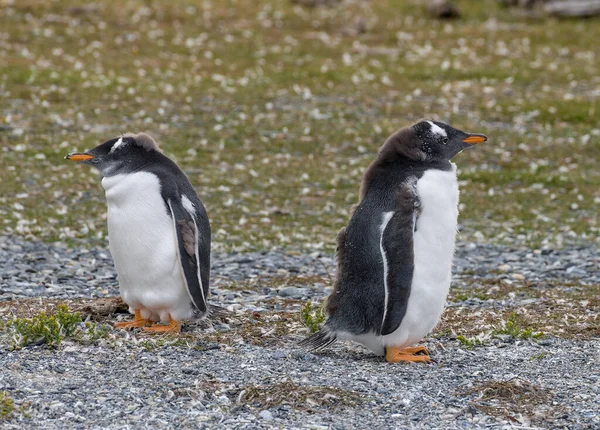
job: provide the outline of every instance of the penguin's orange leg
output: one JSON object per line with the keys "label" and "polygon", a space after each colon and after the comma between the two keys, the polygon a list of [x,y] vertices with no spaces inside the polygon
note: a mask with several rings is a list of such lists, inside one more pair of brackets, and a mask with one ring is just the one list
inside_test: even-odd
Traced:
{"label": "penguin's orange leg", "polygon": [[418,350],[415,352],[422,352],[424,347],[416,347],[403,349],[398,347],[386,347],[386,361],[391,363],[408,362],[417,362],[430,363],[432,362],[431,358],[427,355],[413,355],[413,350]]}
{"label": "penguin's orange leg", "polygon": [[147,332],[164,333],[175,333],[181,331],[181,323],[169,317],[169,325],[156,324],[151,325],[153,326],[143,328]]}
{"label": "penguin's orange leg", "polygon": [[115,323],[115,328],[124,329],[140,328],[146,325],[147,321],[146,319],[142,318],[140,310],[136,309],[135,312],[133,321],[127,321],[119,322]]}

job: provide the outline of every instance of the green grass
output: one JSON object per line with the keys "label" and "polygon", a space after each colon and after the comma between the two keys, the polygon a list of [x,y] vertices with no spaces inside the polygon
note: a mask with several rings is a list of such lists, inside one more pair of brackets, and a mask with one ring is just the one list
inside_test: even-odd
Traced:
{"label": "green grass", "polygon": [[6,325],[10,332],[12,339],[12,349],[18,349],[33,344],[44,345],[48,347],[56,347],[66,338],[70,338],[81,343],[88,344],[106,336],[110,330],[107,326],[88,321],[83,322],[79,312],[70,312],[67,306],[63,304],[58,304],[54,313],[48,314],[43,311],[36,315],[30,318],[14,318],[8,321]]}
{"label": "green grass", "polygon": [[[331,8],[304,9],[287,0],[260,1],[243,0],[195,2],[191,0],[121,2],[105,0],[88,9],[74,0],[55,2],[28,0],[0,8],[0,27],[5,35],[0,53],[0,221],[0,232],[38,240],[76,242],[82,238],[105,244],[105,201],[98,177],[88,167],[71,164],[62,158],[70,151],[85,150],[125,131],[146,131],[158,138],[166,154],[177,159],[208,208],[216,250],[268,249],[273,247],[334,249],[336,232],[347,222],[350,206],[356,202],[361,175],[389,133],[425,115],[447,121],[464,130],[487,133],[489,142],[456,157],[461,183],[461,237],[466,240],[552,246],[599,241],[597,206],[600,199],[600,174],[596,166],[600,137],[596,91],[600,74],[594,42],[600,38],[598,20],[564,21],[519,18],[493,0],[459,1],[464,17],[449,24],[428,18],[422,1],[354,2]],[[359,18],[368,30],[353,38],[340,31]]]}

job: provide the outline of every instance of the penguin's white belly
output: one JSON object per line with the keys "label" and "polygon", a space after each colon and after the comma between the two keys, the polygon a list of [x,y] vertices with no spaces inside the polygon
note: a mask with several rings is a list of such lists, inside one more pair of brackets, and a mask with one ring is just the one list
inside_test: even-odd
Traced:
{"label": "penguin's white belly", "polygon": [[436,326],[443,312],[451,281],[451,273],[457,227],[459,193],[456,172],[456,166],[452,164],[452,171],[429,170],[417,181],[417,189],[421,204],[421,212],[418,217],[414,239],[414,272],[405,316],[397,330],[390,334],[382,337],[383,346],[407,347],[420,341]]}
{"label": "penguin's white belly", "polygon": [[123,299],[130,307],[130,313],[139,308],[143,318],[155,320],[169,321],[169,316],[176,320],[186,319],[192,317],[192,308],[178,259],[177,247],[178,243],[172,218],[168,213],[160,192],[160,183],[157,176],[148,172],[137,172],[131,174],[110,176],[103,179],[102,184],[105,189],[108,206],[108,221],[109,245],[119,279],[120,292]]}

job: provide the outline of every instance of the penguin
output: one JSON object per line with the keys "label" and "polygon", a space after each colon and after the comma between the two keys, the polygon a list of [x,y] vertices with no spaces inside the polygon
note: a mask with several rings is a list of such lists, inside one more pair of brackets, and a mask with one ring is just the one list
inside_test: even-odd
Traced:
{"label": "penguin", "polygon": [[90,165],[100,170],[108,207],[108,227],[109,247],[118,276],[120,294],[134,316],[133,321],[116,323],[115,327],[124,329],[139,328],[153,332],[179,332],[183,319],[202,318],[207,314],[207,298],[209,290],[211,231],[206,210],[186,176],[173,161],[163,154],[155,140],[146,133],[128,134],[113,138],[86,152],[68,154],[65,159]]}
{"label": "penguin", "polygon": [[390,362],[431,362],[427,348],[414,345],[420,341],[436,326],[443,312],[451,280],[451,271],[457,227],[459,192],[455,164],[449,161],[464,149],[487,140],[486,135],[466,133],[439,121],[423,120],[411,126],[400,129],[386,140],[374,161],[364,173],[359,193],[359,202],[354,209],[348,225],[340,230],[337,236],[337,272],[333,290],[327,301],[326,307],[328,319],[320,331],[300,342],[302,346],[317,352],[338,340],[350,340],[358,342]]}

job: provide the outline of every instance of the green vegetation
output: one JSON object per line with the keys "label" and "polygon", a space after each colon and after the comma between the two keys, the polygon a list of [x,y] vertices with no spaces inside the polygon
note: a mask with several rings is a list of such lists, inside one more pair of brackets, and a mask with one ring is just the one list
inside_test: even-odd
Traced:
{"label": "green vegetation", "polygon": [[475,298],[479,299],[483,301],[487,300],[489,298],[484,294],[472,292],[470,295],[465,293],[454,294],[452,298],[456,301],[466,301],[470,299],[471,298]]}
{"label": "green vegetation", "polygon": [[30,319],[16,318],[9,322],[9,326],[14,330],[14,347],[19,348],[34,343],[45,344],[51,347],[59,345],[64,338],[73,336],[77,330],[78,326],[82,321],[79,313],[70,313],[67,305],[58,305],[55,312],[52,316],[42,312]]}
{"label": "green vegetation", "polygon": [[515,312],[511,312],[507,320],[501,328],[498,328],[492,331],[492,334],[497,335],[502,334],[511,336],[516,339],[529,339],[533,338],[535,339],[540,338],[544,336],[544,332],[534,332],[534,329],[531,327],[526,327],[523,322],[518,316]]}
{"label": "green vegetation", "polygon": [[311,333],[316,333],[321,327],[326,318],[325,312],[322,306],[317,307],[313,307],[312,302],[308,301],[303,307],[301,311],[301,318],[304,325],[310,329]]}
{"label": "green vegetation", "polygon": [[[568,282],[556,280],[552,281],[534,282],[527,281],[507,283],[501,278],[482,279],[466,278],[464,287],[454,287],[450,293],[449,301],[457,302],[463,297],[484,297],[490,301],[502,301],[504,306],[498,308],[488,307],[474,311],[460,307],[449,307],[445,310],[442,321],[435,331],[435,337],[452,337],[459,333],[467,339],[486,339],[494,335],[508,335],[518,338],[538,338],[547,335],[570,339],[583,339],[597,337],[600,333],[600,322],[597,316],[600,309],[600,285],[596,284],[585,285],[576,281]],[[516,298],[515,302],[507,308],[505,302],[507,297]]]}
{"label": "green vegetation", "polygon": [[71,313],[66,305],[60,303],[53,314],[48,314],[45,312],[41,312],[37,315],[30,318],[15,318],[7,322],[7,326],[12,330],[13,349],[19,349],[33,343],[50,347],[56,347],[66,338],[72,338],[78,342],[89,343],[106,336],[110,329],[106,326],[87,321],[84,323],[79,312]]}
{"label": "green vegetation", "polygon": [[5,391],[0,391],[0,421],[8,419],[15,410],[15,406],[12,397],[10,397],[9,393]]}
{"label": "green vegetation", "polygon": [[146,131],[158,138],[165,152],[181,165],[206,205],[213,226],[215,250],[269,249],[273,247],[334,249],[336,232],[347,222],[350,206],[356,202],[360,178],[387,135],[423,116],[445,120],[464,130],[487,133],[490,141],[456,157],[461,181],[461,235],[462,239],[538,246],[595,241],[599,236],[598,218],[594,216],[600,196],[600,174],[596,166],[600,137],[598,106],[594,93],[600,72],[594,47],[600,33],[596,20],[569,21],[535,20],[515,16],[492,0],[458,2],[464,13],[459,21],[441,22],[429,18],[421,1],[344,2],[334,7],[306,9],[288,0],[254,1],[179,0],[160,2],[108,0],[87,5],[75,0],[55,2],[31,0],[10,3],[0,8],[0,25],[4,35],[0,52],[0,220],[0,232],[49,241],[97,240],[105,244],[105,201],[97,175],[87,166],[78,166],[62,159],[67,152],[88,149],[125,131]]}
{"label": "green vegetation", "polygon": [[84,327],[77,331],[75,337],[74,335],[74,340],[79,343],[90,344],[100,339],[106,338],[112,329],[111,325],[95,323],[97,322],[86,321],[84,324]]}
{"label": "green vegetation", "polygon": [[469,296],[465,294],[455,294],[453,297],[455,301],[465,301],[469,299]]}
{"label": "green vegetation", "polygon": [[472,349],[476,346],[478,345],[482,345],[482,342],[478,339],[465,337],[465,336],[460,335],[455,338],[458,340],[461,345],[467,349]]}

